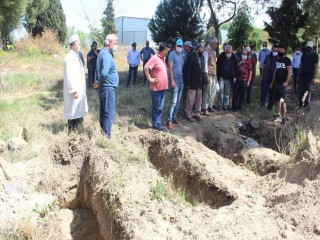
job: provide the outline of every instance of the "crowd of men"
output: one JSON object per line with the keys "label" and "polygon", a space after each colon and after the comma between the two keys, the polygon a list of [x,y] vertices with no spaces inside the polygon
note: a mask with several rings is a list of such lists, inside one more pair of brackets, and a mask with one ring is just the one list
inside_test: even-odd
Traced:
{"label": "crowd of men", "polygon": [[[286,47],[282,44],[274,44],[269,51],[267,42],[263,42],[262,48],[257,55],[252,47],[239,48],[234,54],[232,46],[227,44],[223,45],[223,52],[216,56],[216,51],[218,44],[216,37],[206,39],[206,45],[198,44],[193,45],[190,40],[183,43],[182,39],[177,39],[174,48],[165,44],[160,44],[156,52],[150,47],[148,41],[143,49],[139,51],[135,42],[131,44],[132,48],[127,52],[127,61],[129,68],[125,86],[130,87],[133,72],[132,86],[137,83],[137,71],[141,59],[143,63],[144,79],[144,86],[149,82],[152,102],[152,120],[153,128],[162,131],[172,130],[176,124],[180,124],[179,116],[185,115],[188,122],[201,121],[201,115],[208,116],[211,112],[224,110],[241,111],[244,105],[251,105],[251,89],[256,77],[256,65],[259,61],[260,79],[260,107],[264,109],[268,97],[267,109],[272,111],[275,103],[277,116],[274,121],[286,125],[286,94],[289,81],[293,78],[293,90],[299,100],[299,107],[308,107],[311,97],[311,87],[317,75],[318,63],[318,56],[314,50],[314,45],[310,40],[302,53],[300,48],[296,49],[291,60],[286,55]],[[105,44],[105,48],[99,53],[96,42],[92,43],[91,49],[87,56],[88,78],[89,85],[99,89],[100,107],[100,126],[109,138],[113,120],[115,91],[119,82],[119,78],[113,58],[113,53],[116,48],[117,36],[108,34]],[[74,87],[66,75],[69,58],[74,57],[72,64],[81,64],[81,61],[75,61],[77,51],[74,40],[79,38],[74,36],[69,39],[70,45],[70,51],[65,60],[65,94],[69,93],[69,102],[76,99]],[[166,128],[161,124],[165,91],[169,89],[171,94],[166,123]],[[65,114],[66,118],[73,122],[71,115]],[[77,122],[70,124],[72,130]],[[74,111],[73,106],[67,113]]]}

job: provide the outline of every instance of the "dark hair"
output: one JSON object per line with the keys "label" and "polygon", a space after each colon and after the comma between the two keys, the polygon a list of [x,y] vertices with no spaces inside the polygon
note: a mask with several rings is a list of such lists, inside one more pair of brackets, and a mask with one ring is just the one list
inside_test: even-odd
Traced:
{"label": "dark hair", "polygon": [[265,41],[264,40],[263,44],[267,43],[266,44],[268,43]]}
{"label": "dark hair", "polygon": [[275,44],[271,47],[276,48],[280,47],[279,46],[278,44]]}
{"label": "dark hair", "polygon": [[94,41],[92,43],[93,46],[94,44],[97,45],[97,43],[98,42]]}
{"label": "dark hair", "polygon": [[204,45],[202,43],[198,43],[197,45],[196,43],[195,50],[198,50],[200,48],[204,48]]}
{"label": "dark hair", "polygon": [[159,52],[161,52],[167,49],[167,45],[164,43],[160,43],[158,49]]}
{"label": "dark hair", "polygon": [[278,45],[278,49],[279,48],[285,49],[285,45],[281,43]]}

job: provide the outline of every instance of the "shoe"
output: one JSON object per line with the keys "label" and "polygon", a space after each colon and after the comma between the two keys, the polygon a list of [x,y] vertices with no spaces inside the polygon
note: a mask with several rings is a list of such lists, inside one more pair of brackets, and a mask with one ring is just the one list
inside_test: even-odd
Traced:
{"label": "shoe", "polygon": [[200,116],[194,116],[194,118],[198,121],[202,120],[201,119]]}
{"label": "shoe", "polygon": [[223,109],[220,107],[218,107],[218,111],[221,111]]}
{"label": "shoe", "polygon": [[282,122],[282,120],[283,118],[279,115],[278,114],[273,122],[275,123]]}
{"label": "shoe", "polygon": [[167,123],[166,125],[167,129],[171,130],[175,128],[174,127],[172,123]]}
{"label": "shoe", "polygon": [[225,111],[228,109],[224,107],[223,106],[222,110]]}
{"label": "shoe", "polygon": [[205,116],[209,116],[210,115],[207,109],[203,109],[202,112],[203,115]]}
{"label": "shoe", "polygon": [[172,123],[178,125],[180,124],[180,120],[179,122],[176,118],[176,120],[173,120]]}
{"label": "shoe", "polygon": [[208,112],[214,112],[213,108],[208,108]]}
{"label": "shoe", "polygon": [[187,122],[192,123],[193,123],[193,120],[191,118],[187,118]]}
{"label": "shoe", "polygon": [[156,130],[164,132],[168,132],[167,128],[166,128],[162,126],[161,126]]}
{"label": "shoe", "polygon": [[281,126],[286,126],[286,120],[283,116],[282,120],[281,124],[283,125]]}

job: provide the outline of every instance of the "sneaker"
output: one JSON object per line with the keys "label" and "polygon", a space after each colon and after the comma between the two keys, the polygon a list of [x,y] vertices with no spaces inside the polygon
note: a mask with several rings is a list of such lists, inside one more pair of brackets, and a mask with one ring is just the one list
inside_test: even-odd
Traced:
{"label": "sneaker", "polygon": [[193,123],[193,120],[191,118],[187,118],[187,122],[192,123]]}
{"label": "sneaker", "polygon": [[177,125],[180,124],[180,121],[177,120],[173,120],[172,123]]}
{"label": "sneaker", "polygon": [[279,115],[278,114],[273,122],[275,123],[279,122],[283,122],[282,121],[283,118]]}
{"label": "sneaker", "polygon": [[167,123],[166,126],[169,130],[172,130],[174,127],[172,123]]}
{"label": "sneaker", "polygon": [[201,119],[200,116],[194,116],[194,118],[198,121],[202,120]]}
{"label": "sneaker", "polygon": [[203,115],[205,116],[209,116],[210,115],[207,109],[203,109],[202,112]]}
{"label": "sneaker", "polygon": [[286,126],[286,120],[283,116],[282,120],[281,124],[283,125],[281,126]]}
{"label": "sneaker", "polygon": [[161,126],[157,129],[158,131],[167,132],[168,131],[167,128],[166,128],[162,126]]}

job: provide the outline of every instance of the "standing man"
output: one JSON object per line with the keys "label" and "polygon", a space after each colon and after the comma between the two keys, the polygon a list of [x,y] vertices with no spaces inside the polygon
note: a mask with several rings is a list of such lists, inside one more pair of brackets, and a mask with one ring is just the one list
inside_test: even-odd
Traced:
{"label": "standing man", "polygon": [[182,51],[183,42],[180,38],[176,42],[176,46],[175,50],[171,52],[168,58],[168,69],[170,82],[171,96],[171,101],[168,112],[167,121],[167,127],[169,130],[173,129],[173,125],[171,124],[178,124],[177,116],[179,108],[181,98],[184,86],[183,79],[183,75],[184,57]]}
{"label": "standing man", "polygon": [[203,115],[208,116],[209,112],[213,112],[213,106],[216,94],[216,61],[216,52],[215,52],[217,45],[218,41],[217,38],[213,37],[213,38],[208,39],[208,45],[205,49],[203,53],[204,61],[204,77],[205,85],[203,91],[202,111]]}
{"label": "standing man", "polygon": [[195,46],[195,50],[192,54],[188,56],[185,64],[186,74],[185,84],[187,91],[187,122],[193,122],[191,118],[193,110],[193,105],[195,110],[194,114],[194,118],[198,121],[200,121],[200,117],[202,97],[202,89],[204,84],[203,80],[204,68],[204,62],[202,54],[204,50],[203,44],[199,44]]}
{"label": "standing man", "polygon": [[312,41],[308,41],[306,49],[306,52],[302,55],[299,70],[298,93],[299,91],[299,107],[306,107],[308,106],[310,102],[311,90],[311,85],[314,84],[317,75],[318,67],[318,56],[313,50],[313,45],[314,45]]}
{"label": "standing man", "polygon": [[282,125],[286,125],[286,105],[285,98],[287,86],[288,86],[291,75],[291,60],[287,57],[285,55],[285,48],[283,44],[279,44],[278,51],[278,58],[276,61],[276,67],[273,78],[272,82],[270,85],[270,89],[273,89],[274,99],[276,103],[277,110],[277,114],[276,118],[273,122],[282,122]]}
{"label": "standing man", "polygon": [[294,90],[295,95],[297,95],[297,81],[299,68],[301,60],[302,55],[300,47],[297,47],[295,52],[292,57],[292,76],[293,80]]}
{"label": "standing man", "polygon": [[251,54],[251,49],[252,48],[248,47],[246,49],[248,53],[248,58],[251,62],[252,68],[252,74],[251,79],[248,79],[249,83],[250,82],[249,86],[246,86],[246,97],[245,101],[246,105],[250,105],[251,101],[251,91],[253,83],[255,79],[256,70],[256,62],[254,58]]}
{"label": "standing man", "polygon": [[91,46],[91,50],[88,52],[87,56],[87,60],[88,78],[88,87],[91,87],[95,81],[95,75],[96,67],[96,63],[99,52],[99,50],[97,50],[97,42],[95,41],[93,41]]}
{"label": "standing man", "polygon": [[231,89],[231,84],[233,83],[235,76],[237,64],[235,55],[232,51],[232,46],[230,45],[226,45],[225,47],[225,51],[220,54],[217,61],[217,78],[219,81],[220,89],[218,97],[218,109],[219,111],[223,110],[227,110],[227,108],[229,104],[229,100]]}
{"label": "standing man", "polygon": [[245,88],[250,85],[250,80],[252,76],[252,66],[251,62],[248,58],[248,53],[245,47],[242,51],[242,53],[241,58],[237,58],[236,80],[234,84],[233,92],[232,107],[234,112],[239,111],[241,111],[245,93]]}
{"label": "standing man", "polygon": [[165,59],[168,54],[168,47],[164,44],[160,44],[156,55],[152,56],[145,66],[144,69],[147,78],[150,83],[150,89],[152,101],[152,123],[153,129],[160,131],[167,131],[167,129],[162,126],[162,111],[164,103],[164,91],[168,89],[168,80],[167,69]]}
{"label": "standing man", "polygon": [[78,52],[80,48],[80,43],[79,36],[76,34],[69,38],[70,49],[64,60],[64,82],[63,86],[64,108],[64,115],[65,119],[68,119],[68,132],[73,131],[80,127],[83,127],[83,117],[88,111],[87,99],[86,92],[86,83],[85,76],[84,67],[79,57]]}
{"label": "standing man", "polygon": [[267,41],[263,42],[263,46],[258,55],[258,60],[260,64],[259,68],[260,70],[260,76],[262,75],[262,71],[263,69],[266,56],[268,56],[269,55],[271,51],[267,48],[267,42],[265,42]]}
{"label": "standing man", "polygon": [[133,85],[135,85],[137,80],[137,73],[138,67],[140,63],[140,53],[136,48],[136,43],[134,42],[130,45],[132,45],[132,49],[130,49],[127,55],[127,62],[129,65],[129,69],[128,73],[127,82],[126,86],[129,87],[130,85],[132,73],[133,71]]}
{"label": "standing man", "polygon": [[272,81],[276,65],[276,61],[278,57],[278,46],[279,45],[275,44],[272,47],[272,51],[267,57],[266,55],[265,61],[263,64],[263,68],[261,72],[260,79],[260,84],[261,88],[260,93],[260,106],[261,108],[265,107],[265,104],[268,93],[269,95],[269,99],[267,108],[270,112],[272,110],[274,102],[273,91],[269,87]]}
{"label": "standing man", "polygon": [[[140,52],[140,57],[143,62],[143,70],[145,65],[148,62],[152,55],[155,55],[155,53],[153,49],[149,47],[149,42],[147,39],[146,44],[146,45]],[[144,83],[145,87],[147,83],[147,79],[145,73],[144,74]]]}
{"label": "standing man", "polygon": [[115,52],[117,48],[117,43],[118,39],[117,35],[113,34],[108,34],[105,40],[104,47],[100,52],[97,59],[96,81],[98,81],[94,84],[94,88],[99,88],[100,110],[100,125],[105,134],[106,134],[107,138],[111,138],[111,128],[113,123],[115,110],[115,91],[118,86],[119,82],[119,77],[113,57],[113,52]]}

